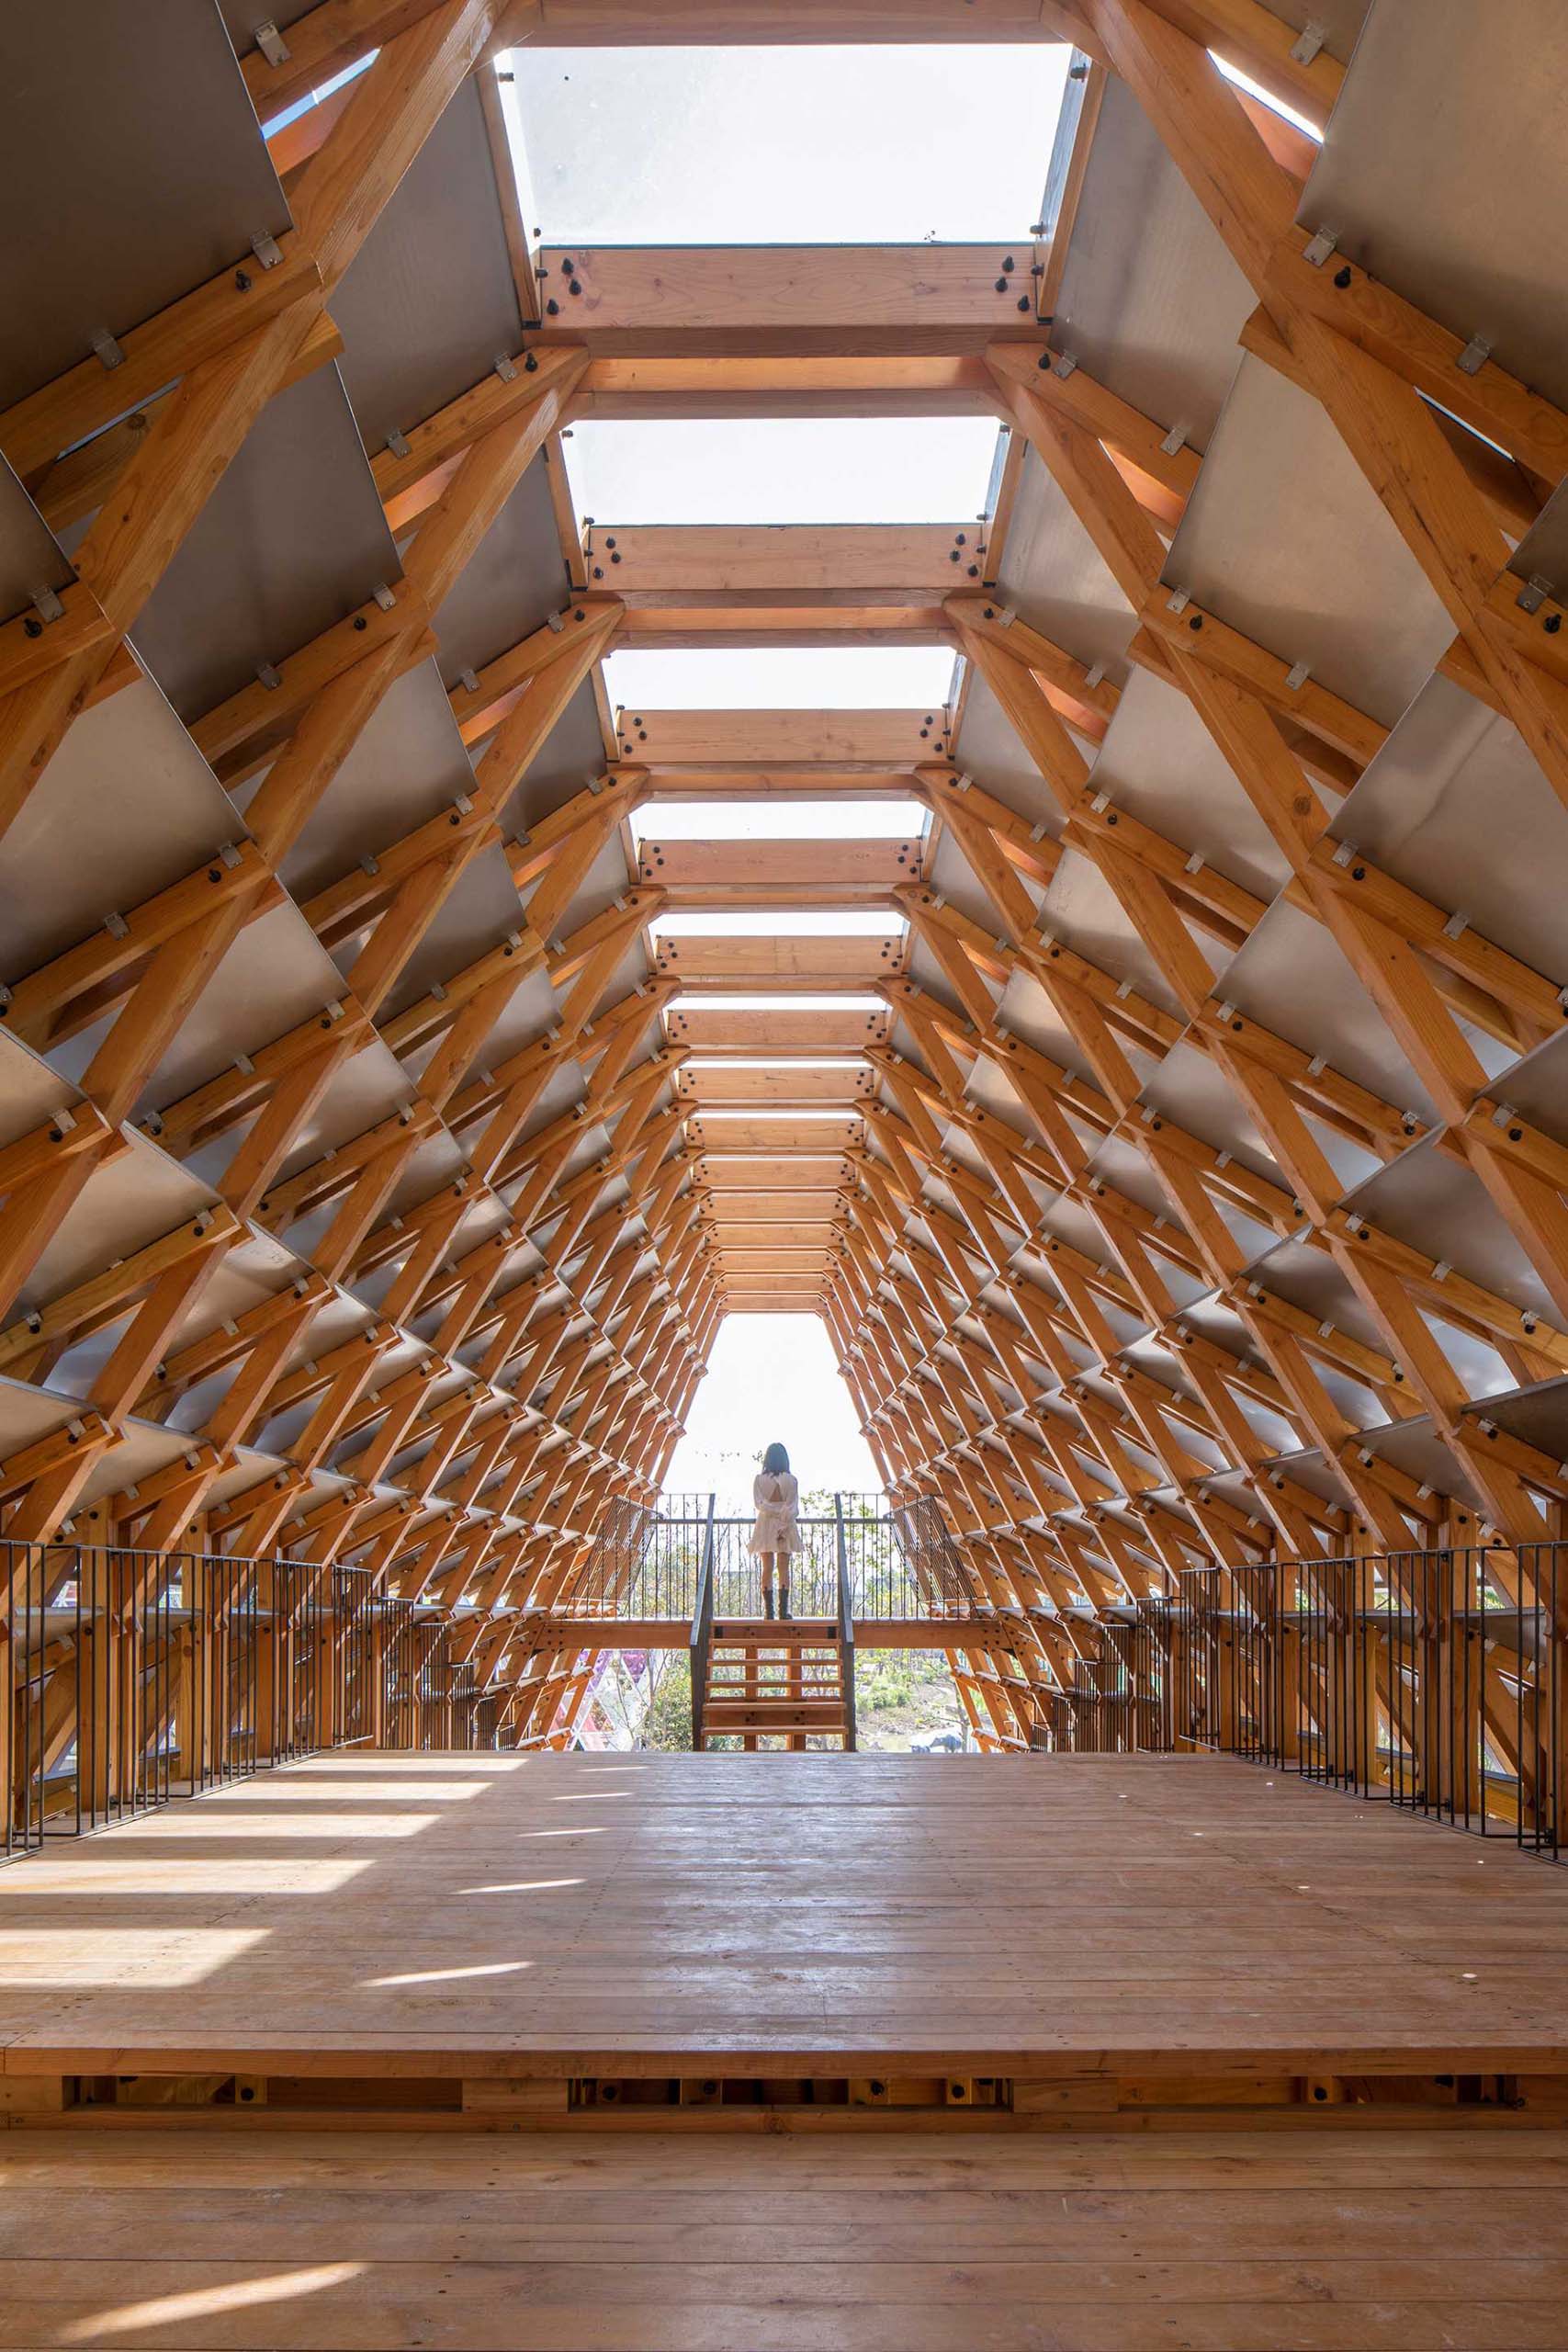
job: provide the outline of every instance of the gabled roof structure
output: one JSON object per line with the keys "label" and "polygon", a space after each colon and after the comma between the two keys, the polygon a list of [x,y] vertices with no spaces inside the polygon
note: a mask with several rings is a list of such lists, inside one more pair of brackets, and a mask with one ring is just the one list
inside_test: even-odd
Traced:
{"label": "gabled roof structure", "polygon": [[[1100,1613],[1210,1566],[1489,1541],[1511,1556],[1562,1532],[1568,1452],[1568,639],[1557,104],[1568,42],[1553,10],[1437,0],[921,0],[787,8],[577,0],[355,0],[348,6],[82,0],[6,14],[11,247],[0,313],[0,1535],[348,1562],[456,1621],[523,1740],[568,1736],[588,1664],[536,1631],[616,1516],[653,1499],[726,1311],[820,1312],[895,1502],[933,1498],[993,1618],[956,1661],[988,1740],[1019,1745]],[[953,41],[1074,45],[1041,217],[991,244],[563,248],[520,209],[506,96],[531,53],[583,44]],[[987,419],[1001,437],[984,513],[903,522],[584,523],[567,434],[585,423],[840,417]],[[722,708],[615,699],[616,653],[906,645],[955,657],[939,696],[885,707]],[[864,803],[903,831],[790,828]],[[677,809],[749,808],[707,837]],[[66,138],[93,174],[50,171]]]}

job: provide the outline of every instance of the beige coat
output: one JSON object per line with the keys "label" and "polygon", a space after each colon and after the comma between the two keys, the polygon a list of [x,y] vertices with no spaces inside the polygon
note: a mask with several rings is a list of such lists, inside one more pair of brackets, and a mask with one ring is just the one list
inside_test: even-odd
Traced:
{"label": "beige coat", "polygon": [[748,1547],[752,1554],[795,1554],[804,1549],[798,1527],[798,1486],[792,1473],[773,1474],[759,1472],[753,1482],[753,1501],[757,1515]]}

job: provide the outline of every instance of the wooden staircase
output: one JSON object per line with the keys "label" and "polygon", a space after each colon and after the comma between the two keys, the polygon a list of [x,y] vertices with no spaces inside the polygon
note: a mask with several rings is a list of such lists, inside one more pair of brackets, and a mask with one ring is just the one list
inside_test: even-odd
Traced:
{"label": "wooden staircase", "polygon": [[774,1621],[747,1618],[714,1622],[707,1651],[698,1747],[706,1748],[716,1737],[739,1737],[745,1749],[756,1750],[760,1738],[782,1738],[790,1750],[805,1750],[808,1735],[830,1740],[849,1750],[854,1747],[852,1692],[838,1623],[828,1618]]}

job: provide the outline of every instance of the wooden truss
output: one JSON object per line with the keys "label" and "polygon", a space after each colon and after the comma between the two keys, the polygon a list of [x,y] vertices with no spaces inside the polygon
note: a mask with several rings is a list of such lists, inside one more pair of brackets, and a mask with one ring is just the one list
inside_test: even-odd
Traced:
{"label": "wooden truss", "polygon": [[[361,1566],[384,1594],[437,1609],[511,1740],[570,1740],[596,1657],[550,1623],[610,1514],[655,1498],[725,1312],[820,1313],[894,1503],[937,1510],[976,1605],[952,1655],[964,1705],[987,1745],[1025,1745],[1106,1621],[1193,1572],[1483,1541],[1508,1566],[1562,1532],[1568,1477],[1542,1397],[1568,1375],[1568,1130],[1514,1106],[1507,1074],[1560,1034],[1568,989],[1355,842],[1338,811],[1395,731],[1173,580],[1171,546],[1206,477],[1176,417],[1145,413],[1066,349],[1055,313],[1111,81],[1136,98],[1251,302],[1239,349],[1320,409],[1453,629],[1438,675],[1516,731],[1552,795],[1568,804],[1568,665],[1551,588],[1523,598],[1510,557],[1568,468],[1568,419],[1544,397],[1296,225],[1313,142],[1220,70],[1217,55],[1321,131],[1346,69],[1260,0],[1015,0],[781,11],[735,0],[688,17],[637,0],[333,0],[240,60],[263,121],[371,61],[269,141],[294,229],[232,264],[0,414],[0,447],[38,518],[75,548],[64,591],[0,625],[0,877],[52,821],[75,729],[130,728],[149,687],[136,632],[260,421],[352,348],[352,269],[470,80],[503,165],[493,59],[522,41],[1068,40],[1081,51],[1043,220],[1012,255],[980,247],[565,252],[534,245],[503,175],[517,331],[458,390],[367,451],[398,575],[180,719],[186,751],[243,810],[231,839],[118,906],[90,882],[46,954],[5,971],[3,1079],[22,1108],[0,1138],[0,1376],[6,1385],[0,1532],[14,1548],[66,1540]],[[992,416],[1006,438],[988,513],[918,526],[626,526],[573,517],[561,436],[581,418],[850,414]],[[939,644],[957,657],[953,695],[928,711],[613,710],[597,664],[613,645]],[[1285,1034],[1226,994],[1232,960],[1286,923],[1340,961],[1419,1102],[1381,1091],[1302,1015]],[[1175,796],[1134,807],[1097,765],[1136,680],[1185,713],[1235,788],[1236,826],[1218,848]],[[1087,660],[1014,583],[1020,506],[1048,491],[1099,569],[1126,655]],[[430,677],[463,781],[395,822],[346,782],[412,682]],[[1415,1155],[1495,1220],[1525,1277],[1496,1276],[1358,1187]],[[543,485],[563,565],[513,630],[469,626],[517,500]],[[771,807],[837,797],[912,803],[908,840],[769,841]],[[276,1035],[232,1035],[232,974],[274,936],[293,942],[300,1001]],[[751,801],[754,839],[661,840],[660,803]],[[455,957],[449,926],[483,876],[515,909]],[[649,926],[705,910],[775,916],[753,937]],[[792,932],[804,908],[884,916],[880,935]]]}

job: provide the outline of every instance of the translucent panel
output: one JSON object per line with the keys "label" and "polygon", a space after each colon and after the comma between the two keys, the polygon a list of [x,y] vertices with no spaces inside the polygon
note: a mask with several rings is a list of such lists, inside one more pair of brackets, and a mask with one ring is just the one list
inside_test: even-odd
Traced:
{"label": "translucent panel", "polygon": [[953,656],[942,647],[867,646],[637,650],[612,652],[603,664],[611,704],[631,709],[919,709],[934,713],[946,699],[953,681]]}
{"label": "translucent panel", "polygon": [[509,116],[521,126],[523,201],[547,243],[920,243],[1018,239],[1039,213],[1070,51],[1061,45],[517,50],[508,61],[516,77]]}
{"label": "translucent panel", "polygon": [[861,1070],[869,1067],[863,1057],[825,1057],[819,1056],[783,1058],[761,1056],[703,1056],[694,1057],[688,1066],[706,1071],[735,1069],[766,1069],[795,1074],[804,1069],[840,1070]]}
{"label": "translucent panel", "polygon": [[736,1011],[883,1011],[883,998],[865,992],[818,993],[815,992],[766,993],[751,992],[703,992],[699,994],[684,992],[671,1001],[671,1010]]}
{"label": "translucent panel", "polygon": [[586,421],[573,427],[568,448],[568,478],[578,512],[607,526],[814,523],[955,523],[977,517],[984,512],[998,432],[995,421],[980,416]]}
{"label": "translucent panel", "polygon": [[843,909],[821,910],[767,910],[727,912],[704,910],[660,916],[648,926],[652,937],[705,936],[709,937],[901,936],[907,927],[903,918],[890,913]]}
{"label": "translucent panel", "polygon": [[902,841],[923,833],[929,813],[918,801],[901,799],[869,801],[845,799],[835,801],[795,802],[771,801],[657,802],[635,813],[630,821],[636,840],[679,841],[897,839]]}

